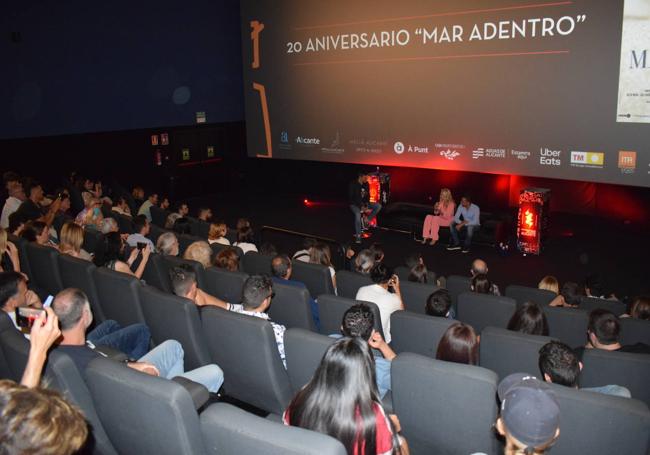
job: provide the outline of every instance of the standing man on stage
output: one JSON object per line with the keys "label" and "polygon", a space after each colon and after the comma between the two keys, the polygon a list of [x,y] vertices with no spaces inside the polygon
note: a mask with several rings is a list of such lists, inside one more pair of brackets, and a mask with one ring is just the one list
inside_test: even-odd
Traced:
{"label": "standing man on stage", "polygon": [[349,198],[350,208],[353,212],[355,216],[355,243],[361,243],[362,225],[362,217],[369,208],[371,211],[366,222],[368,226],[376,216],[382,207],[380,203],[373,203],[369,202],[368,174],[360,172],[356,180],[352,181],[349,186]]}

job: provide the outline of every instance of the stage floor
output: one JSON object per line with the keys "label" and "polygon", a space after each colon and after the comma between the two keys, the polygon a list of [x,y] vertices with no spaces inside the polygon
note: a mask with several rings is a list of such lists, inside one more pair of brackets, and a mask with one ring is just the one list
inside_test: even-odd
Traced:
{"label": "stage floor", "polygon": [[[422,252],[427,267],[442,275],[457,274],[468,275],[472,259],[481,258],[487,261],[491,278],[503,291],[508,284],[535,286],[544,275],[555,275],[561,283],[568,281],[582,282],[590,273],[601,273],[608,288],[621,298],[650,292],[650,278],[648,232],[640,226],[628,225],[616,221],[568,214],[551,214],[549,237],[541,256],[523,256],[515,251],[505,257],[500,256],[494,247],[475,246],[469,254],[463,254],[459,251],[446,252],[444,245],[424,246],[412,240],[410,235],[379,230],[361,246],[380,241],[386,253],[385,261],[390,266],[401,265],[407,255],[416,251]],[[223,219],[232,227],[240,216],[250,218],[257,233],[264,224],[335,239],[343,243],[352,242],[353,216],[345,202],[312,202],[306,205],[299,196],[254,196],[230,193],[196,198],[189,201],[193,209],[203,203],[212,208],[215,219]],[[264,232],[264,240],[273,243],[279,251],[291,254],[300,248],[302,238]]]}

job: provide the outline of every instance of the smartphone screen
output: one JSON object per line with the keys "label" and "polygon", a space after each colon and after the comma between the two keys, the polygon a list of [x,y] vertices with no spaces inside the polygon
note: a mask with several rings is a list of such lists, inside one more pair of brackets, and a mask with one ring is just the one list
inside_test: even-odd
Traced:
{"label": "smartphone screen", "polygon": [[34,322],[40,315],[45,310],[26,307],[19,307],[15,309],[16,319],[16,323],[19,327],[31,329]]}
{"label": "smartphone screen", "polygon": [[54,297],[51,295],[49,295],[45,300],[43,303],[43,308],[47,308],[50,307],[53,301]]}

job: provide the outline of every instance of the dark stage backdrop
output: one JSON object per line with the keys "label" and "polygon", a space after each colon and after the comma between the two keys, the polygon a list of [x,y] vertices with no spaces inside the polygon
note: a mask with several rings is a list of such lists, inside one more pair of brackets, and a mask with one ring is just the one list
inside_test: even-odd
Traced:
{"label": "dark stage backdrop", "polygon": [[196,124],[196,112],[205,112],[207,123],[243,121],[243,108],[239,0],[194,0],[190,2],[171,0],[156,0],[96,2],[71,0],[61,2],[35,1],[3,1],[0,20],[0,138],[42,136],[174,126]]}
{"label": "dark stage backdrop", "polygon": [[562,1],[499,0],[356,0],[242,0],[242,27],[244,82],[249,156],[400,166],[522,175],[650,187],[650,0],[584,0]]}

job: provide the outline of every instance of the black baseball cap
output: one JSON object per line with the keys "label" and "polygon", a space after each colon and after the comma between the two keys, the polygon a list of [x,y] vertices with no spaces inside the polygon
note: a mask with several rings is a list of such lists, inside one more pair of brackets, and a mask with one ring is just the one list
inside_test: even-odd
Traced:
{"label": "black baseball cap", "polygon": [[498,386],[498,395],[501,402],[501,418],[505,427],[510,434],[525,446],[526,450],[535,449],[552,441],[555,437],[560,424],[560,409],[556,396],[549,385],[526,373],[514,373],[503,379]]}

